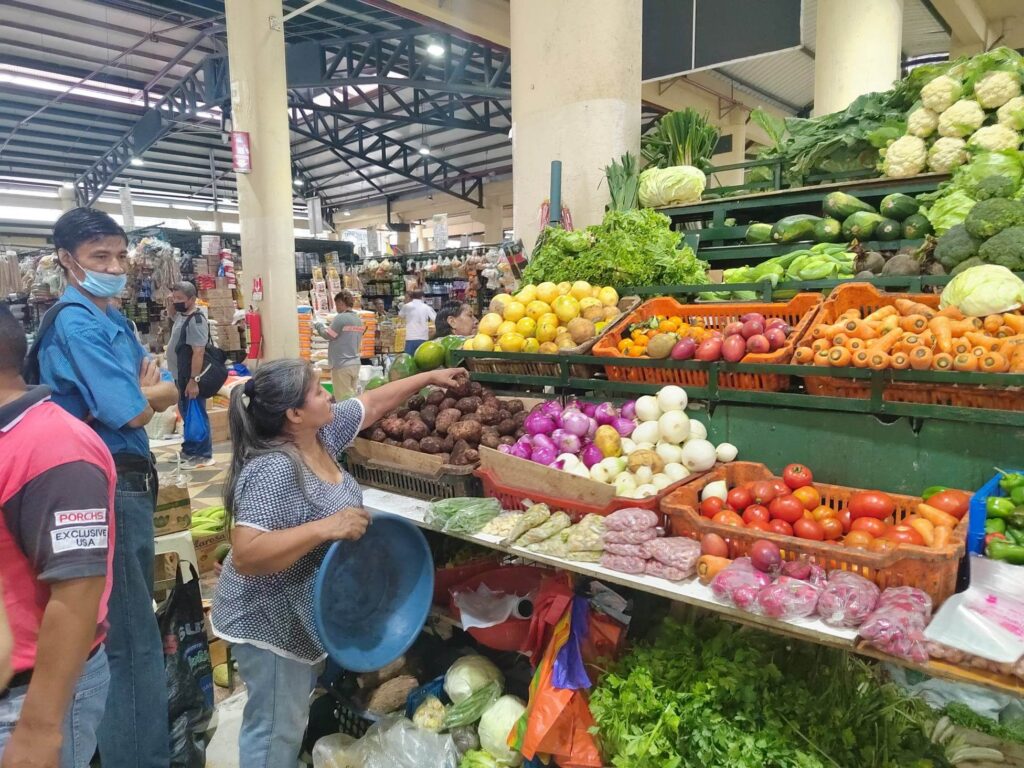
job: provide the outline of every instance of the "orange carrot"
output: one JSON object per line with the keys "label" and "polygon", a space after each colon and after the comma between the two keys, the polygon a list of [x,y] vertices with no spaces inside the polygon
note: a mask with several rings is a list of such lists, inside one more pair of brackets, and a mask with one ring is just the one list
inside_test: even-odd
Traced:
{"label": "orange carrot", "polygon": [[1012,356],[1017,349],[1024,348],[1024,334],[1020,334],[1007,337],[1001,340],[997,351],[1009,360]]}
{"label": "orange carrot", "polygon": [[836,346],[845,346],[850,337],[845,333],[841,332],[832,337],[832,344]]}
{"label": "orange carrot", "polygon": [[891,359],[887,352],[874,350],[869,349],[869,367],[873,370],[883,370],[890,367]]}
{"label": "orange carrot", "polygon": [[867,368],[869,364],[869,359],[870,355],[866,349],[860,349],[852,353],[852,361],[854,366],[858,368]]}
{"label": "orange carrot", "polygon": [[926,347],[920,346],[913,349],[910,353],[910,361],[911,367],[915,370],[926,370],[931,368],[933,360],[933,354],[931,350]]}
{"label": "orange carrot", "polygon": [[979,360],[979,368],[981,371],[998,373],[1006,372],[1010,364],[1005,357],[998,352],[988,352]]}
{"label": "orange carrot", "polygon": [[855,351],[860,349],[864,349],[867,347],[867,343],[863,339],[857,338],[849,338],[844,345],[848,350]]}
{"label": "orange carrot", "polygon": [[812,342],[811,346],[812,350],[816,352],[821,351],[827,351],[832,345],[829,339],[822,338],[818,338]]}
{"label": "orange carrot", "polygon": [[973,345],[965,339],[954,339],[951,352],[954,356],[970,352]]}
{"label": "orange carrot", "polygon": [[952,320],[963,320],[965,316],[963,314],[957,307],[950,305],[936,313],[936,316],[948,318]]}
{"label": "orange carrot", "polygon": [[894,328],[877,339],[871,341],[868,346],[871,350],[876,351],[889,352],[902,335],[902,331],[898,328]]}
{"label": "orange carrot", "polygon": [[917,505],[917,513],[923,518],[936,526],[947,526],[950,528],[955,528],[959,521],[955,517],[944,511],[938,509],[922,502]]}
{"label": "orange carrot", "polygon": [[861,319],[861,314],[860,310],[855,308],[851,308],[843,312],[840,316],[838,321],[842,321],[848,319]]}
{"label": "orange carrot", "polygon": [[1006,338],[1015,335],[1013,330],[1010,326],[1002,325],[995,334],[997,338]]}
{"label": "orange carrot", "polygon": [[800,347],[795,350],[793,361],[796,364],[810,364],[814,355],[814,351],[809,347]]}
{"label": "orange carrot", "polygon": [[710,584],[715,575],[731,564],[732,560],[725,558],[709,555],[702,555],[697,562],[697,572],[700,582],[705,585]]}
{"label": "orange carrot", "polygon": [[1013,329],[1015,333],[1024,333],[1024,316],[1016,312],[1011,313],[1005,313],[1002,315],[1003,323]]}
{"label": "orange carrot", "polygon": [[815,352],[813,359],[814,366],[829,366],[829,360],[828,351],[824,350],[820,350]]}
{"label": "orange carrot", "polygon": [[873,339],[879,336],[878,332],[864,321],[851,319],[844,322],[843,325],[845,331],[852,336],[863,339]]}
{"label": "orange carrot", "polygon": [[934,355],[932,362],[933,366],[936,370],[945,371],[953,370],[954,360],[953,356],[945,352],[941,352],[938,354]]}
{"label": "orange carrot", "polygon": [[926,546],[930,547],[934,545],[935,535],[935,525],[926,519],[918,518],[908,523],[913,529],[917,531],[924,541]]}
{"label": "orange carrot", "polygon": [[863,318],[867,322],[878,322],[890,316],[898,316],[898,311],[894,306],[888,305],[890,306],[884,306],[872,312]]}
{"label": "orange carrot", "polygon": [[989,351],[996,351],[1000,343],[998,339],[984,333],[974,332],[968,332],[963,337],[976,347],[981,347]]}
{"label": "orange carrot", "polygon": [[820,324],[814,327],[811,332],[811,338],[816,340],[821,338],[830,339],[842,330],[842,326],[838,323],[834,325]]}
{"label": "orange carrot", "polygon": [[907,299],[895,299],[894,305],[899,312],[903,317],[919,314],[929,319],[935,315],[935,310],[924,304]]}
{"label": "orange carrot", "polygon": [[845,367],[849,365],[851,361],[852,355],[851,351],[843,347],[833,347],[828,354],[828,363],[834,367]]}
{"label": "orange carrot", "polygon": [[919,333],[928,328],[928,318],[922,315],[916,314],[900,318],[900,327],[905,331]]}
{"label": "orange carrot", "polygon": [[952,338],[951,321],[946,317],[933,317],[929,322],[929,328],[935,335],[938,348],[943,353],[950,353],[952,349]]}
{"label": "orange carrot", "polygon": [[939,549],[946,547],[949,543],[952,535],[952,527],[944,525],[940,525],[934,527],[934,539],[931,545],[932,548]]}
{"label": "orange carrot", "polygon": [[969,352],[956,355],[953,362],[954,370],[966,372],[975,371],[978,369],[978,362],[979,358]]}
{"label": "orange carrot", "polygon": [[983,327],[987,334],[994,335],[1003,324],[1003,316],[998,314],[988,315],[984,320]]}
{"label": "orange carrot", "polygon": [[891,355],[891,367],[898,370],[904,370],[910,367],[910,360],[909,356],[906,352],[899,351]]}

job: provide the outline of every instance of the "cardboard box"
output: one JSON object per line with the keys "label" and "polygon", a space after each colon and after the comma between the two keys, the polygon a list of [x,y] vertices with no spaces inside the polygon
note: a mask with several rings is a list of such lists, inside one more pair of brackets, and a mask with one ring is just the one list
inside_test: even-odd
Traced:
{"label": "cardboard box", "polygon": [[230,437],[228,425],[228,408],[216,408],[208,407],[208,415],[210,422],[212,440],[213,444],[229,441]]}
{"label": "cardboard box", "polygon": [[223,531],[214,533],[193,536],[193,542],[195,547],[197,559],[197,569],[200,574],[212,571],[216,562],[215,555],[219,545],[230,543],[227,531]]}
{"label": "cardboard box", "polygon": [[159,536],[189,530],[191,523],[191,500],[188,488],[170,484],[165,485],[160,484],[154,515],[154,523],[155,535]]}

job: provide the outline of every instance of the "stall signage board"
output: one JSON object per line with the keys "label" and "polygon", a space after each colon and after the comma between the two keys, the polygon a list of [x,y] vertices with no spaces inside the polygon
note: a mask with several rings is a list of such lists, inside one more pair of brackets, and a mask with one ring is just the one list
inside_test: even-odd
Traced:
{"label": "stall signage board", "polygon": [[230,135],[231,139],[232,163],[232,168],[235,173],[241,173],[246,174],[251,172],[252,168],[252,162],[249,133],[242,131],[232,131]]}

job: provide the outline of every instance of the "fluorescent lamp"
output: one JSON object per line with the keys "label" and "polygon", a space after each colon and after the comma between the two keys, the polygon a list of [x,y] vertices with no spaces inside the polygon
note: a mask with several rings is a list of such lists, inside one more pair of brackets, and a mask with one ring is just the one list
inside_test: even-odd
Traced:
{"label": "fluorescent lamp", "polygon": [[445,47],[438,43],[434,42],[429,44],[426,50],[429,55],[436,57],[442,56],[445,52]]}
{"label": "fluorescent lamp", "polygon": [[297,187],[302,187],[304,182],[301,178],[295,178],[293,181],[293,185]]}
{"label": "fluorescent lamp", "polygon": [[422,155],[429,155],[430,153],[430,148],[426,145],[422,146],[418,149],[418,153]]}
{"label": "fluorescent lamp", "polygon": [[141,157],[133,156],[130,160],[130,164],[137,167],[145,165]]}

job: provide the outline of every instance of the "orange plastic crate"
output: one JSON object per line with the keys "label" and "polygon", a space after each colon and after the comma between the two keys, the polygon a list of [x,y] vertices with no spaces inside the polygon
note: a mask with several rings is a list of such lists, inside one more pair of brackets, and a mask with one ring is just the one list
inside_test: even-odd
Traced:
{"label": "orange plastic crate", "polygon": [[[730,489],[751,481],[774,479],[771,471],[762,464],[750,462],[734,462],[715,469],[693,482],[679,488],[666,496],[661,503],[661,512],[668,517],[670,535],[699,539],[707,533],[716,533],[728,541],[736,557],[748,555],[754,542],[763,539],[776,542],[785,560],[810,559],[826,570],[840,569],[855,572],[873,581],[881,588],[900,586],[916,587],[930,594],[937,605],[954,593],[959,560],[965,554],[968,519],[966,515],[955,528],[949,546],[940,549],[903,544],[889,552],[881,553],[843,547],[842,543],[817,541],[719,524],[699,514],[700,493],[708,483],[724,479]],[[822,504],[839,511],[845,508],[852,494],[860,489],[814,482],[814,486],[822,495]],[[920,498],[897,494],[888,494],[896,503],[895,519],[899,521],[914,513]]]}
{"label": "orange plastic crate", "polygon": [[[784,364],[789,362],[797,342],[813,321],[822,303],[822,295],[815,293],[801,293],[786,303],[760,303],[756,302],[685,305],[668,296],[650,300],[618,322],[593,348],[593,355],[618,360],[630,360],[617,349],[623,334],[630,325],[658,315],[679,316],[690,324],[701,323],[707,328],[720,330],[749,312],[759,312],[767,318],[783,318],[793,328],[785,345],[779,349],[765,354],[748,354],[743,358],[742,363]],[[696,387],[707,387],[709,375],[707,371],[667,367],[625,367],[609,363],[604,367],[608,380],[615,381]],[[780,391],[788,388],[790,377],[781,374],[724,372],[718,375],[719,386],[724,388],[769,391]]]}

